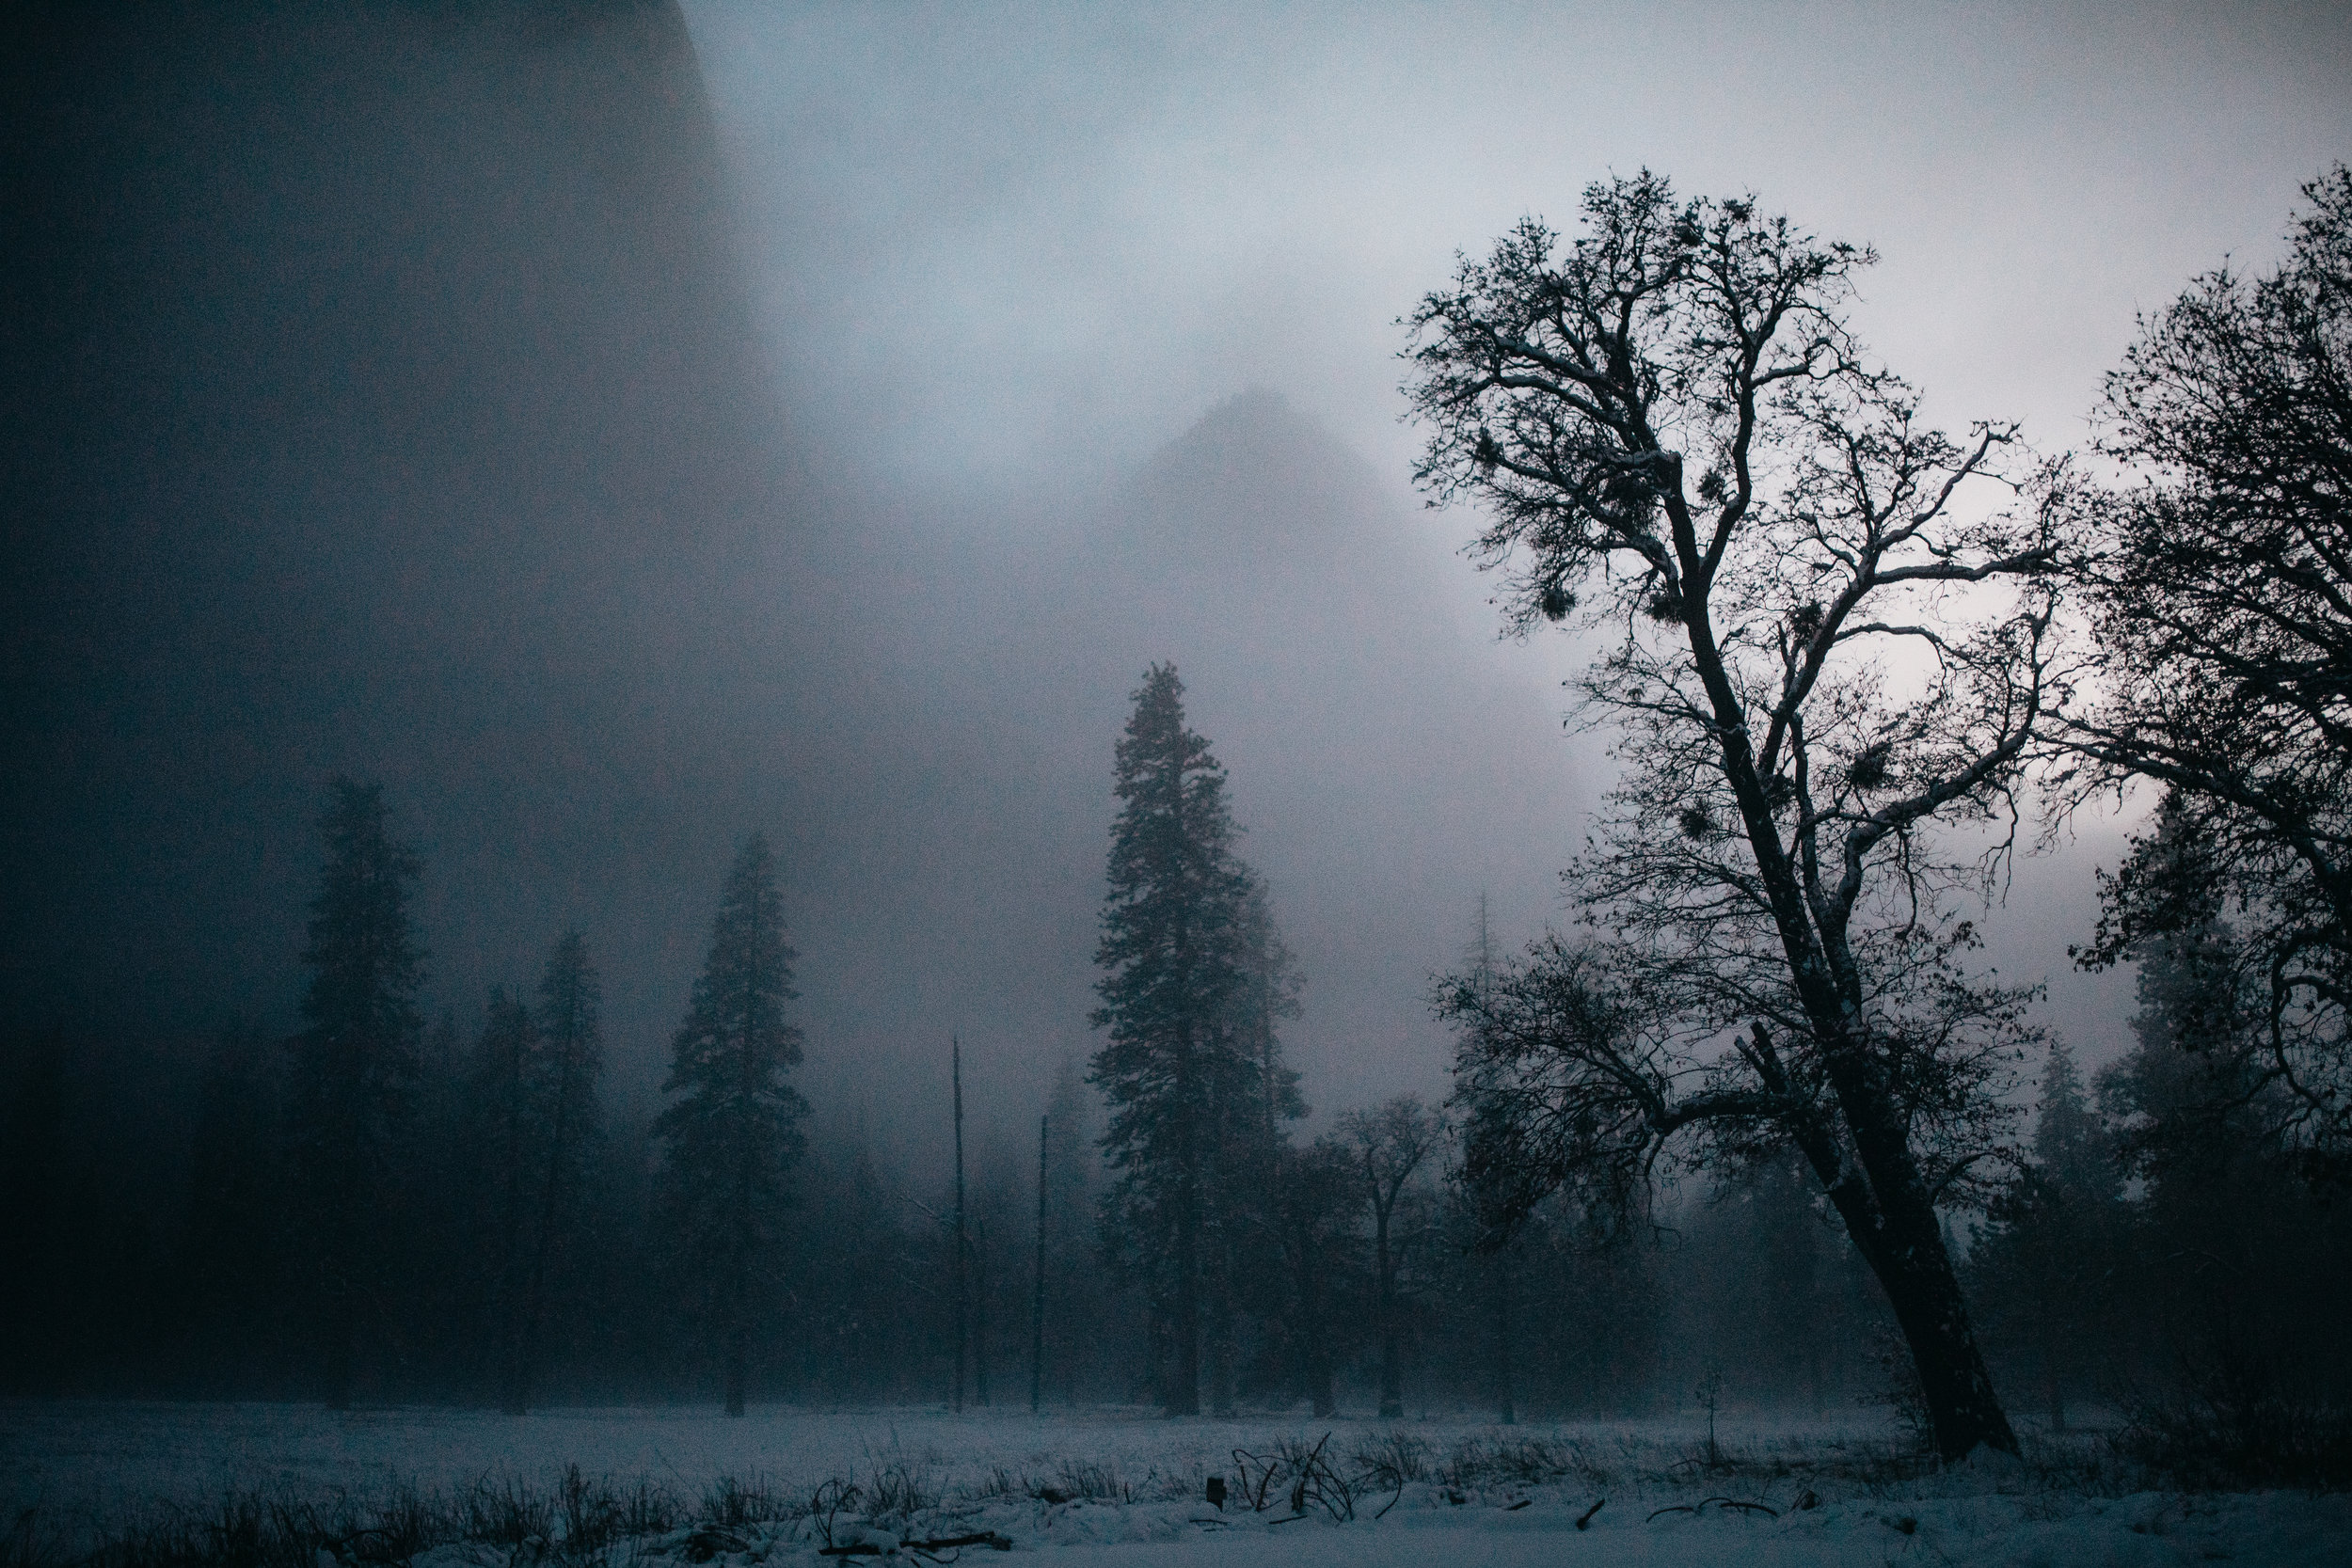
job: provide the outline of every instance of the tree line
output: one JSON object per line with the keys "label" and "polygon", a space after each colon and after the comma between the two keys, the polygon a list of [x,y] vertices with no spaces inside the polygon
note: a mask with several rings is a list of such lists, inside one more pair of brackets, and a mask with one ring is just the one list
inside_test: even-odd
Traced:
{"label": "tree line", "polygon": [[[1833,1412],[1867,1401],[1927,1418],[1884,1296],[1797,1151],[1757,1147],[1746,1162],[1623,1194],[1560,1184],[1523,1203],[1504,1227],[1476,1161],[1491,1040],[1465,1034],[1454,1105],[1436,1111],[1410,1096],[1338,1116],[1313,1139],[1279,1037],[1304,990],[1263,882],[1238,857],[1221,767],[1185,721],[1174,669],[1150,671],[1119,754],[1094,1086],[1067,1060],[1053,1081],[1035,1165],[1001,1138],[976,1163],[964,1226],[846,1118],[822,1121],[792,1092],[791,961],[773,857],[754,838],[725,879],[706,966],[674,1045],[666,1110],[632,1126],[601,1106],[597,967],[580,932],[559,935],[531,993],[492,990],[471,1040],[415,1006],[425,961],[404,909],[418,862],[389,834],[379,791],[341,783],[326,813],[304,1028],[285,1041],[226,1030],[204,1078],[182,1199],[140,1254],[104,1256],[130,1212],[73,1191],[75,1157],[16,1105],[17,1253],[45,1264],[11,1276],[12,1387],[452,1400],[519,1411],[554,1400],[700,1398],[929,1402],[1145,1401],[1175,1413],[1277,1405],[1392,1416],[1445,1405],[1498,1418],[1681,1409],[1710,1379],[1727,1399]],[[2144,953],[2135,1052],[2086,1083],[2061,1041],[2047,1046],[2031,1135],[1952,1251],[1996,1375],[2049,1421],[2189,1372],[2246,1403],[2281,1364],[2340,1378],[2343,1352],[2324,1308],[2347,1285],[2343,1218],[2264,1127],[2275,1112],[2204,1032],[2223,1020],[2209,953]],[[1512,979],[1480,917],[1459,981],[1491,994]]]}
{"label": "tree line", "polygon": [[[1025,1386],[1042,1403],[1141,1400],[1176,1412],[1295,1402],[1327,1415],[1357,1396],[1371,1411],[1492,1398],[1534,1409],[1634,1409],[1649,1399],[1670,1339],[1646,1323],[1683,1264],[1660,1246],[1596,1257],[1581,1221],[1531,1222],[1513,1241],[1518,1325],[1492,1318],[1496,1270],[1472,1250],[1449,1121],[1413,1097],[1342,1115],[1316,1139],[1292,1133],[1308,1110],[1279,1037],[1304,988],[1263,883],[1239,858],[1220,766],[1184,720],[1175,670],[1150,670],[1116,761],[1118,796],[1102,952],[1102,1051],[1054,1074],[1035,1160],[993,1135],[974,1164],[968,1206],[898,1168],[852,1116],[818,1117],[789,1082],[802,1051],[778,866],[763,838],[747,840],[727,876],[657,1116],[626,1119],[604,1104],[600,965],[584,932],[559,932],[532,988],[492,987],[471,1033],[421,1005],[430,961],[409,907],[423,863],[397,836],[380,787],[336,780],[318,823],[321,867],[306,936],[302,1027],[284,1037],[231,1023],[215,1039],[177,1140],[132,1125],[136,1085],[77,1079],[71,1038],[52,1036],[10,1062],[6,1310],[7,1385],[15,1391],[453,1401],[520,1413],[552,1402],[716,1398],[736,1413],[752,1398],[990,1404]],[[1743,1238],[1725,1230],[1696,1270],[1739,1278]],[[176,1141],[185,1153],[159,1162],[146,1144]]]}

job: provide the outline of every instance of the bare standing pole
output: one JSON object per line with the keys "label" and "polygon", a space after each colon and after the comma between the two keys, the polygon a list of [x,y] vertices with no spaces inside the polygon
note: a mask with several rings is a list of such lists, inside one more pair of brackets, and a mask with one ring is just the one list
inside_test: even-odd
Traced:
{"label": "bare standing pole", "polygon": [[990,1288],[989,1274],[990,1250],[987,1240],[986,1215],[975,1216],[972,1238],[972,1330],[974,1402],[983,1409],[992,1404],[989,1376],[991,1338],[989,1315]]}
{"label": "bare standing pole", "polygon": [[969,1314],[967,1288],[967,1259],[965,1186],[963,1148],[963,1108],[961,1083],[960,1037],[951,1036],[955,1170],[954,1305],[955,1318],[955,1368],[953,1409],[960,1414],[963,1410],[969,1345],[968,1340]]}
{"label": "bare standing pole", "polygon": [[1046,1249],[1047,1201],[1046,1197],[1048,1137],[1050,1129],[1050,1114],[1041,1118],[1036,1249],[1032,1319],[1032,1369],[1030,1405],[1033,1415],[1040,1412],[1041,1402]]}

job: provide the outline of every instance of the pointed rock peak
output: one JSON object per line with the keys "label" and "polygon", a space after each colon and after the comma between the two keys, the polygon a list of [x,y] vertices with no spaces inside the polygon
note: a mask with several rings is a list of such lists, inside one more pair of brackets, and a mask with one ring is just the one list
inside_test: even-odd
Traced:
{"label": "pointed rock peak", "polygon": [[1263,387],[1253,387],[1226,398],[1204,413],[1184,435],[1161,449],[1147,467],[1146,473],[1203,464],[1263,466],[1283,460],[1287,454],[1311,450],[1317,461],[1339,457],[1359,471],[1365,465],[1337,437],[1294,405],[1282,393]]}
{"label": "pointed rock peak", "polygon": [[1311,420],[1296,410],[1284,394],[1261,385],[1232,394],[1210,408],[1170,449],[1203,440],[1248,439],[1253,436],[1282,433],[1323,435]]}
{"label": "pointed rock peak", "polygon": [[1225,548],[1239,545],[1264,545],[1337,526],[1359,527],[1384,508],[1375,477],[1362,457],[1274,390],[1256,387],[1220,402],[1144,466],[1118,507],[1135,532],[1170,542],[1186,539]]}

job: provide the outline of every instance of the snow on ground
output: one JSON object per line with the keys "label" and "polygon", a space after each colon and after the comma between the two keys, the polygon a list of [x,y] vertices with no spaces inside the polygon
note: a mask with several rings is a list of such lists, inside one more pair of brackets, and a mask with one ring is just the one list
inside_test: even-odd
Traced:
{"label": "snow on ground", "polygon": [[[1772,1421],[1724,1421],[1723,1445],[1762,1464],[1712,1477],[1694,1462],[1702,1434],[1685,1423],[1623,1422],[1494,1428],[1470,1418],[1316,1422],[1294,1414],[1172,1422],[1129,1408],[1047,1414],[763,1410],[737,1422],[702,1410],[563,1410],[519,1418],[435,1409],[378,1409],[337,1415],[300,1405],[0,1402],[0,1503],[58,1520],[118,1521],[171,1505],[199,1508],[230,1490],[314,1497],[374,1495],[405,1484],[451,1494],[490,1478],[547,1485],[569,1465],[626,1486],[646,1481],[691,1504],[723,1477],[804,1500],[830,1478],[861,1484],[894,1475],[937,1501],[915,1514],[862,1522],[851,1509],[831,1520],[836,1546],[993,1532],[1062,1568],[1266,1568],[1273,1564],[1473,1568],[1478,1564],[1771,1568],[1783,1564],[2153,1565],[2226,1560],[2240,1564],[2352,1565],[2352,1499],[2288,1495],[2088,1497],[2010,1465],[1891,1481],[1848,1462],[1884,1441],[1883,1433]],[[1337,1455],[1401,1432],[1423,1445],[1431,1479],[1359,1494],[1354,1521],[1292,1513],[1285,1495],[1260,1514],[1231,1499],[1223,1513],[1202,1500],[1206,1476],[1236,1476],[1235,1449],[1263,1455],[1285,1438],[1312,1442],[1329,1429]],[[685,1532],[639,1544],[628,1561],[653,1568],[717,1550],[714,1568],[827,1562],[818,1521],[800,1517],[691,1543]],[[1580,1455],[1578,1469],[1530,1483],[1495,1465],[1470,1481],[1444,1480],[1436,1466],[1467,1452],[1533,1440]],[[414,1568],[513,1568],[505,1550],[440,1546]],[[1040,1500],[1077,1469],[1122,1500]],[[1724,1507],[1723,1498],[1767,1505],[1777,1514]],[[1605,1495],[1586,1529],[1576,1521]]]}

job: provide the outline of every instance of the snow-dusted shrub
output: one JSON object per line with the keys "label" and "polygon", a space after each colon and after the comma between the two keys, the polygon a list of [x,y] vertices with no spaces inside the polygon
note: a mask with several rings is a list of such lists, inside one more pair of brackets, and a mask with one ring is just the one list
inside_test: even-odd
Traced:
{"label": "snow-dusted shrub", "polygon": [[706,1487],[696,1517],[699,1523],[723,1528],[739,1528],[750,1525],[799,1516],[808,1510],[798,1498],[783,1495],[766,1478],[754,1478],[749,1482],[733,1476],[722,1476]]}
{"label": "snow-dusted shrub", "polygon": [[1394,1490],[1407,1483],[1425,1480],[1433,1446],[1428,1440],[1403,1428],[1392,1427],[1365,1437],[1351,1449],[1347,1461],[1365,1484],[1378,1490]]}
{"label": "snow-dusted shrub", "polygon": [[567,1465],[554,1500],[561,1529],[558,1544],[564,1556],[579,1560],[593,1556],[613,1545],[665,1533],[679,1526],[684,1511],[666,1490],[641,1480],[626,1491],[618,1489],[608,1478],[588,1481],[576,1464]]}
{"label": "snow-dusted shrub", "polygon": [[554,1501],[509,1475],[492,1479],[485,1476],[468,1488],[455,1502],[453,1524],[466,1539],[512,1548],[533,1539],[545,1541],[552,1535],[555,1511]]}
{"label": "snow-dusted shrub", "polygon": [[1516,1433],[1506,1436],[1472,1436],[1466,1439],[1429,1470],[1431,1479],[1450,1487],[1466,1490],[1540,1484],[1572,1477],[1588,1483],[1606,1484],[1609,1473],[1589,1456],[1584,1446],[1574,1441],[1531,1433]]}

